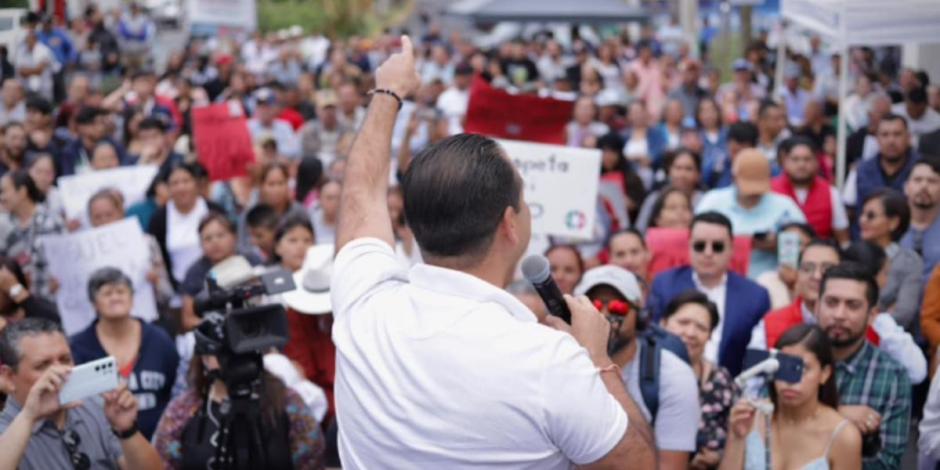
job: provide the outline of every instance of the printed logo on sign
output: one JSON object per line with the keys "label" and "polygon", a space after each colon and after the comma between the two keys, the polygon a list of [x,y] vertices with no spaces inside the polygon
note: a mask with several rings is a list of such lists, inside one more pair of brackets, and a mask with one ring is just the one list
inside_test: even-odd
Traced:
{"label": "printed logo on sign", "polygon": [[580,229],[585,227],[586,221],[586,215],[582,212],[578,210],[570,210],[566,215],[566,224],[568,228],[573,229]]}

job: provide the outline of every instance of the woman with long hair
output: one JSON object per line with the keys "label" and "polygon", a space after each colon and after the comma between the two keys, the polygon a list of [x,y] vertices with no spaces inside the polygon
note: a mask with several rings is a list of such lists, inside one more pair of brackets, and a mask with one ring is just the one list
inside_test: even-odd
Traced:
{"label": "woman with long hair", "polygon": [[0,203],[7,212],[0,216],[6,218],[5,222],[10,228],[0,240],[0,255],[13,259],[21,266],[30,284],[32,294],[54,301],[55,282],[48,270],[48,265],[42,245],[43,235],[60,234],[65,232],[65,226],[61,217],[52,213],[42,204],[45,197],[25,168],[5,173],[0,180]]}
{"label": "woman with long hair", "polygon": [[721,465],[721,470],[809,469],[859,469],[862,465],[862,441],[860,432],[837,411],[839,397],[836,384],[835,365],[829,340],[825,332],[816,325],[803,324],[793,327],[783,334],[775,346],[780,352],[798,357],[803,363],[802,378],[797,384],[776,380],[771,383],[769,389],[770,399],[774,406],[768,421],[750,400],[741,400],[732,408],[727,443]]}
{"label": "woman with long hair", "polygon": [[546,250],[544,255],[548,260],[550,265],[551,275],[562,293],[571,295],[575,287],[580,281],[585,269],[585,265],[580,253],[574,245],[554,245]]}

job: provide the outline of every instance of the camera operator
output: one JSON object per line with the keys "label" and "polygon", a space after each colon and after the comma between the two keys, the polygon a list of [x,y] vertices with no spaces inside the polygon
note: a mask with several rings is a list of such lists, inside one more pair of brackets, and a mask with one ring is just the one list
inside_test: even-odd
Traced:
{"label": "camera operator", "polygon": [[[232,407],[228,388],[224,380],[218,356],[203,354],[194,357],[189,368],[189,389],[171,401],[158,424],[153,440],[155,446],[166,468],[228,468],[214,463],[219,450],[216,446],[225,438],[220,438],[226,415]],[[322,468],[324,442],[317,420],[298,394],[285,386],[273,376],[263,371],[258,401],[253,403],[261,408],[261,429],[240,429],[235,431],[255,433],[263,439],[262,445],[266,452],[266,467],[273,469],[295,468],[302,469]],[[212,341],[221,343],[225,340],[222,315],[209,312],[197,331]],[[201,350],[201,345],[197,343],[197,355]]]}
{"label": "camera operator", "polygon": [[0,372],[13,389],[0,416],[0,468],[41,469],[75,468],[79,470],[129,468],[137,470],[161,468],[160,456],[137,429],[137,402],[125,386],[104,394],[103,405],[95,399],[60,406],[59,393],[66,381],[73,364],[72,356],[65,336],[58,324],[42,318],[26,318],[7,327],[0,336]]}

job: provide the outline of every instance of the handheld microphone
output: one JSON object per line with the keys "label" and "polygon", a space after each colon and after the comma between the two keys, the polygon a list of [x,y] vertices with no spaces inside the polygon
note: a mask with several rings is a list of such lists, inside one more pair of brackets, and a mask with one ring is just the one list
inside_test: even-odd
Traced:
{"label": "handheld microphone", "polygon": [[522,272],[524,276],[533,286],[545,304],[550,314],[558,317],[570,325],[571,321],[571,313],[563,296],[551,275],[549,262],[544,256],[538,255],[531,255],[523,260],[521,267]]}

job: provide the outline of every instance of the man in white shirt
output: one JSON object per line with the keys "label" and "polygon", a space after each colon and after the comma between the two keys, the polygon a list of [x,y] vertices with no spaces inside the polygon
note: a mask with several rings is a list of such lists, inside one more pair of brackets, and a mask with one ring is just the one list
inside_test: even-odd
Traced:
{"label": "man in white shirt", "polygon": [[467,111],[469,100],[469,90],[472,79],[473,69],[469,64],[461,63],[456,67],[454,77],[453,84],[438,97],[436,107],[441,110],[446,118],[448,119],[449,131],[451,135],[457,134],[463,132],[463,122]]}
{"label": "man in white shirt", "polygon": [[[684,470],[688,468],[690,455],[696,450],[696,439],[701,413],[698,397],[698,386],[693,370],[684,360],[665,347],[652,347],[647,331],[651,327],[646,319],[639,318],[644,301],[639,283],[634,274],[618,266],[606,265],[587,270],[573,292],[578,295],[586,295],[612,322],[615,329],[612,340],[612,358],[623,370],[624,383],[630,395],[640,408],[644,416],[653,425],[657,445],[659,470]],[[640,387],[641,374],[646,374],[655,370],[658,377],[656,385],[658,402],[655,406],[655,416],[648,406]],[[644,350],[651,351],[659,350],[658,359],[651,368],[643,366]]]}
{"label": "man in white shirt", "polygon": [[11,122],[24,122],[26,118],[25,95],[22,83],[17,80],[10,79],[3,82],[2,89],[0,93],[0,127]]}
{"label": "man in white shirt", "polygon": [[22,82],[28,91],[40,94],[47,99],[52,100],[53,96],[53,75],[59,66],[51,49],[47,46],[38,41],[34,25],[26,28],[26,35],[23,41],[16,49],[13,62],[16,69],[17,76]]}
{"label": "man in white shirt", "polygon": [[922,135],[927,134],[940,129],[940,114],[928,106],[927,94],[925,88],[919,87],[912,90],[906,94],[904,102],[896,104],[892,108],[892,112],[903,117],[907,120],[909,131],[911,135],[913,143],[916,143]]}
{"label": "man in white shirt", "polygon": [[[477,135],[462,135],[446,139],[412,162],[403,186],[406,214],[426,260],[406,272],[393,253],[394,238],[387,205],[390,140],[400,99],[419,87],[410,38],[402,37],[403,52],[391,56],[375,73],[376,87],[387,92],[376,93],[350,153],[341,200],[331,292],[334,317],[333,338],[337,348],[336,402],[340,453],[344,468],[474,468],[567,469],[574,465],[623,468],[654,468],[652,437],[606,351],[610,325],[585,299],[566,298],[572,314],[572,336],[537,323],[532,312],[504,290],[529,241],[531,216],[522,198],[522,180],[496,142]],[[554,316],[546,321],[555,328],[569,329]]]}
{"label": "man in white shirt", "polygon": [[256,105],[255,116],[248,121],[249,130],[254,144],[259,145],[267,139],[273,139],[277,147],[278,154],[290,159],[295,160],[300,158],[301,150],[300,141],[293,128],[287,121],[277,118],[279,110],[274,93],[269,88],[262,88],[255,93]]}

